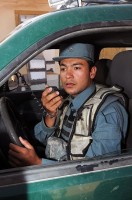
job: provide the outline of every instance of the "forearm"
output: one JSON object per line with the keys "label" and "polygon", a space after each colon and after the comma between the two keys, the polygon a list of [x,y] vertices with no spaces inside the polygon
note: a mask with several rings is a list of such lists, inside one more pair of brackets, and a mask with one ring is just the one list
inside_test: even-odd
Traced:
{"label": "forearm", "polygon": [[56,121],[57,116],[57,112],[55,113],[51,113],[53,114],[47,113],[46,114],[44,117],[44,122],[46,125],[46,126],[50,128],[53,127]]}
{"label": "forearm", "polygon": [[46,141],[48,137],[49,137],[55,132],[56,126],[55,126],[51,128],[47,127],[45,123],[43,118],[42,117],[42,121],[37,124],[34,128],[34,132],[35,138],[39,140],[39,141],[45,145],[46,145]]}

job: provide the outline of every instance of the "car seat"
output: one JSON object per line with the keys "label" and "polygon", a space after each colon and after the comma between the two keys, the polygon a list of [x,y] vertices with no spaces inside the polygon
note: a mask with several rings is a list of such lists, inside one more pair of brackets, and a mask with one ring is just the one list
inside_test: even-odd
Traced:
{"label": "car seat", "polygon": [[110,67],[108,76],[107,77],[107,81],[109,84],[110,85],[114,85],[116,84],[120,86],[124,89],[123,91],[126,96],[127,96],[128,100],[128,106],[129,120],[128,133],[127,137],[126,146],[127,149],[132,148],[132,50],[127,50],[129,51],[124,51],[117,54],[113,59]]}

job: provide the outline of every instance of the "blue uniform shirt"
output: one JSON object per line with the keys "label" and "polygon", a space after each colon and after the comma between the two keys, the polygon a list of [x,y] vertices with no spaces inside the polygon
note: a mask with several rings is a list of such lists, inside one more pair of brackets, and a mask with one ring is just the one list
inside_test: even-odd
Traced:
{"label": "blue uniform shirt", "polygon": [[[92,142],[86,154],[86,157],[90,157],[91,158],[95,156],[102,155],[109,153],[115,152],[121,150],[121,139],[126,136],[128,121],[128,115],[124,107],[117,101],[115,101],[107,106],[97,114],[94,126],[94,130],[92,134],[93,141]],[[46,126],[43,119],[42,120],[42,121],[36,125],[34,129],[35,133],[35,137],[42,143],[46,146],[46,140],[49,136],[53,134],[57,126],[57,124],[56,123],[54,127],[50,128]],[[86,89],[78,95],[73,99],[71,101],[72,105],[71,109],[73,109],[78,110],[82,105],[90,96],[95,90],[95,85],[93,84],[88,88]],[[55,161],[50,160],[46,159],[42,159],[42,163],[45,164],[49,164],[55,162]]]}

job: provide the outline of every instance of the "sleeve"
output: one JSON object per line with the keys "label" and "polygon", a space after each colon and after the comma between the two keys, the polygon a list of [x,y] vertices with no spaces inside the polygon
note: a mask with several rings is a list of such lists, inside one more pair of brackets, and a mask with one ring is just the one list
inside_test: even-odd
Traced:
{"label": "sleeve", "polygon": [[55,164],[57,161],[58,163],[58,161],[47,159],[43,159],[42,157],[42,165],[48,165]]}
{"label": "sleeve", "polygon": [[56,127],[57,126],[55,126],[51,128],[47,127],[44,122],[44,119],[42,118],[41,122],[38,123],[34,128],[34,132],[35,138],[39,140],[39,141],[45,145],[46,145],[47,138],[51,136],[53,134],[54,134]]}
{"label": "sleeve", "polygon": [[93,141],[92,142],[86,154],[86,157],[92,157],[102,155],[109,153],[117,152],[121,151],[121,143],[122,137],[126,135],[128,122],[128,116],[126,111],[124,107],[118,102],[115,102],[110,104],[100,112],[98,114],[95,121],[94,130],[92,134]]}

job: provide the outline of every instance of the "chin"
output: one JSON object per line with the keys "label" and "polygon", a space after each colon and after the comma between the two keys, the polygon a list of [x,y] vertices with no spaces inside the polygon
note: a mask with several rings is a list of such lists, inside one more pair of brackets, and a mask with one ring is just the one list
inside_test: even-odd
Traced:
{"label": "chin", "polygon": [[67,90],[66,91],[69,95],[74,96],[78,95],[79,92],[75,91]]}

